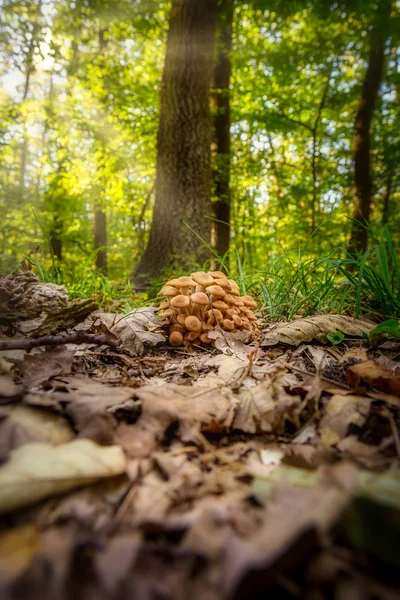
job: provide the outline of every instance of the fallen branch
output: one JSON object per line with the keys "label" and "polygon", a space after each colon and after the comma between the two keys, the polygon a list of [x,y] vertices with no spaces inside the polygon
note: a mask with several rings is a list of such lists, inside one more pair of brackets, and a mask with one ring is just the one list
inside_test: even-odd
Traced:
{"label": "fallen branch", "polygon": [[119,348],[119,341],[115,338],[109,335],[97,335],[79,331],[70,334],[46,335],[35,338],[30,338],[6,340],[0,341],[0,350],[13,350],[17,349],[30,350],[35,347],[41,346],[69,344],[73,343],[77,344],[86,343],[98,345],[106,344],[114,348]]}

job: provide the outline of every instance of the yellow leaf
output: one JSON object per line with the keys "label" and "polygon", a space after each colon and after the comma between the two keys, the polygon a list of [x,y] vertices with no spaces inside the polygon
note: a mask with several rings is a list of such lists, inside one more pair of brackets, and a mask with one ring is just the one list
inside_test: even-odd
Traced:
{"label": "yellow leaf", "polygon": [[120,446],[114,446],[102,447],[89,440],[74,440],[74,441],[54,447],[50,445],[41,443],[28,443],[11,452],[9,461],[0,468],[0,514],[10,512],[31,504],[48,497],[60,494],[78,487],[92,483],[99,479],[114,476],[125,472],[126,458]]}

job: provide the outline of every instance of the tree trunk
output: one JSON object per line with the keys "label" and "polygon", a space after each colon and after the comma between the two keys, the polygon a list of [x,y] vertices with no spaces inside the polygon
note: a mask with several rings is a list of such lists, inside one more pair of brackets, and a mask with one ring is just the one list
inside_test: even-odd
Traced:
{"label": "tree trunk", "polygon": [[[101,202],[95,202],[94,225],[94,249],[98,251],[96,255],[96,269],[105,274],[107,273],[107,216]],[[103,73],[105,73],[106,58],[105,55],[107,47],[107,40],[106,36],[107,28],[99,30],[98,38],[99,40],[99,54],[101,65],[103,69]],[[108,92],[108,82],[106,76],[104,74],[102,80],[103,89],[102,87],[101,100],[105,103]],[[103,139],[101,143],[103,162],[106,152],[106,144]],[[104,164],[102,166],[104,169]]]}
{"label": "tree trunk", "polygon": [[209,98],[214,48],[217,10],[217,0],[173,0],[172,4],[161,92],[160,115],[157,148],[157,164],[154,213],[147,247],[133,277],[137,289],[145,287],[150,280],[159,276],[169,268],[184,273],[208,258],[209,252],[202,242],[210,244],[211,216],[211,176],[210,153],[211,133],[209,105]]}
{"label": "tree trunk", "polygon": [[214,114],[213,119],[214,131],[212,148],[214,163],[213,175],[214,185],[213,194],[215,199],[213,203],[213,213],[212,236],[213,245],[219,256],[223,256],[229,251],[230,233],[230,165],[231,161],[230,150],[230,85],[231,65],[230,54],[232,47],[233,17],[234,9],[233,0],[221,0],[219,4],[217,26],[217,47],[214,71],[214,79],[213,83],[214,91],[212,99]]}
{"label": "tree trunk", "polygon": [[106,214],[101,210],[95,210],[94,217],[94,248],[98,251],[96,255],[96,268],[103,273],[107,273],[107,253],[106,249],[107,237],[107,227]]}
{"label": "tree trunk", "polygon": [[391,9],[391,0],[379,0],[374,23],[370,35],[370,48],[368,65],[362,87],[360,100],[354,126],[354,135],[353,139],[355,188],[354,199],[353,222],[348,251],[365,252],[368,241],[368,233],[365,227],[369,222],[370,216],[372,189],[372,182],[370,148],[371,144],[370,137],[371,122],[375,105],[383,75],[385,43],[388,35],[388,25]]}

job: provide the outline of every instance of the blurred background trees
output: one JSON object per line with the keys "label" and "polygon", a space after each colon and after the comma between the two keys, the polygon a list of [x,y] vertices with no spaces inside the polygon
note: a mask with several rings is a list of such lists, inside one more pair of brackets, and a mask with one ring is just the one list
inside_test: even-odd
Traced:
{"label": "blurred background trees", "polygon": [[[173,22],[171,8],[184,10],[189,0],[73,0],[4,0],[0,37],[0,270],[15,269],[24,255],[41,244],[41,256],[74,271],[83,261],[119,281],[128,279],[132,271],[158,274],[142,261],[152,226],[153,207],[162,202],[160,221],[168,220],[175,192],[188,207],[187,226],[178,221],[189,246],[180,248],[182,257],[193,250],[193,258],[204,258],[201,238],[219,253],[233,252],[257,269],[283,249],[289,253],[307,244],[309,253],[327,254],[333,249],[365,249],[364,229],[352,226],[351,216],[367,218],[373,228],[388,222],[394,241],[400,243],[399,178],[400,150],[399,105],[400,79],[399,8],[397,0],[361,0],[294,2],[255,0],[244,3],[227,0],[206,0],[218,12],[212,44],[210,78],[203,86],[202,109],[189,119],[193,135],[182,125],[193,91],[189,80],[176,89],[180,101],[164,122],[162,81],[169,24]],[[209,171],[210,179],[200,199],[197,184],[184,195],[188,161],[196,173]],[[173,268],[177,245],[161,250],[159,268]],[[166,144],[172,171],[166,193],[161,178]],[[203,227],[192,216],[196,199],[207,207]],[[180,155],[173,150],[178,117],[181,117]],[[191,138],[194,150],[190,159],[185,145]],[[206,86],[208,103],[204,112]]]}

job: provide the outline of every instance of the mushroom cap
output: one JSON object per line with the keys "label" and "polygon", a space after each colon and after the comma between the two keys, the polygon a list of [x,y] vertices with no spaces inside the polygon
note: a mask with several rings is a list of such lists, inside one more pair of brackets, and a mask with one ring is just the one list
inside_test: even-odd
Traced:
{"label": "mushroom cap", "polygon": [[208,311],[208,316],[209,318],[213,318],[218,322],[222,321],[223,320],[223,316],[220,310],[215,308],[211,309],[213,310]]}
{"label": "mushroom cap", "polygon": [[183,335],[184,333],[184,327],[181,325],[177,323],[173,324],[169,327],[169,333],[173,333],[173,332],[177,331]]}
{"label": "mushroom cap", "polygon": [[224,329],[228,330],[232,330],[236,327],[235,326],[234,322],[228,319],[224,319],[222,323]]}
{"label": "mushroom cap", "polygon": [[195,282],[204,287],[207,287],[214,284],[214,279],[210,274],[203,271],[199,271],[199,272],[192,273],[191,276]]}
{"label": "mushroom cap", "polygon": [[223,311],[229,308],[229,305],[225,303],[225,302],[221,300],[218,300],[212,303],[212,307],[217,309],[221,311]]}
{"label": "mushroom cap", "polygon": [[232,279],[228,279],[229,284],[230,282],[231,287],[231,291],[230,293],[234,296],[240,296],[239,287],[236,281]]}
{"label": "mushroom cap", "polygon": [[206,344],[211,342],[210,338],[209,338],[207,333],[205,332],[201,334],[200,337],[201,342],[206,343]]}
{"label": "mushroom cap", "polygon": [[219,271],[212,271],[208,273],[215,279],[223,279],[227,280],[227,279],[226,275],[223,272]]}
{"label": "mushroom cap", "polygon": [[195,316],[191,315],[193,316],[188,316],[185,320],[185,328],[192,332],[196,332],[200,330],[201,328],[201,323],[199,319]]}
{"label": "mushroom cap", "polygon": [[220,297],[224,297],[226,293],[224,289],[221,286],[217,285],[214,284],[214,285],[208,287],[207,289],[208,293],[214,296]]}
{"label": "mushroom cap", "polygon": [[237,315],[235,313],[232,317],[232,320],[234,324],[238,327],[241,327],[243,323],[241,318]]}
{"label": "mushroom cap", "polygon": [[235,300],[235,298],[231,293],[227,293],[224,298],[224,302],[226,302],[230,304],[234,304]]}
{"label": "mushroom cap", "polygon": [[227,281],[229,280],[221,278],[217,278],[214,280],[215,284],[220,286],[224,289],[228,291],[231,291],[231,284]]}
{"label": "mushroom cap", "polygon": [[160,290],[160,291],[157,295],[171,296],[175,296],[179,294],[179,290],[175,287],[171,285],[167,284]]}
{"label": "mushroom cap", "polygon": [[251,296],[245,295],[246,296],[242,296],[241,299],[243,301],[244,305],[248,307],[255,308],[257,307],[257,303]]}
{"label": "mushroom cap", "polygon": [[209,303],[209,299],[206,293],[202,292],[196,292],[191,294],[190,299],[194,304],[204,305],[208,305]]}
{"label": "mushroom cap", "polygon": [[198,333],[197,331],[189,331],[185,336],[185,340],[191,341],[192,343],[195,339],[196,340]]}
{"label": "mushroom cap", "polygon": [[169,343],[173,346],[178,346],[182,345],[183,341],[183,337],[182,334],[178,331],[173,331],[169,336]]}
{"label": "mushroom cap", "polygon": [[190,277],[186,276],[182,276],[180,277],[172,280],[168,282],[168,285],[171,285],[179,288],[186,287],[192,287],[196,285],[196,282]]}
{"label": "mushroom cap", "polygon": [[162,313],[161,318],[165,318],[177,316],[175,315],[177,314],[175,310],[171,308],[169,308]]}
{"label": "mushroom cap", "polygon": [[182,313],[182,314],[177,315],[177,317],[176,318],[178,323],[183,326],[185,322],[187,315]]}
{"label": "mushroom cap", "polygon": [[171,299],[171,306],[175,308],[185,308],[189,306],[190,305],[190,301],[189,297],[181,294],[179,294]]}

